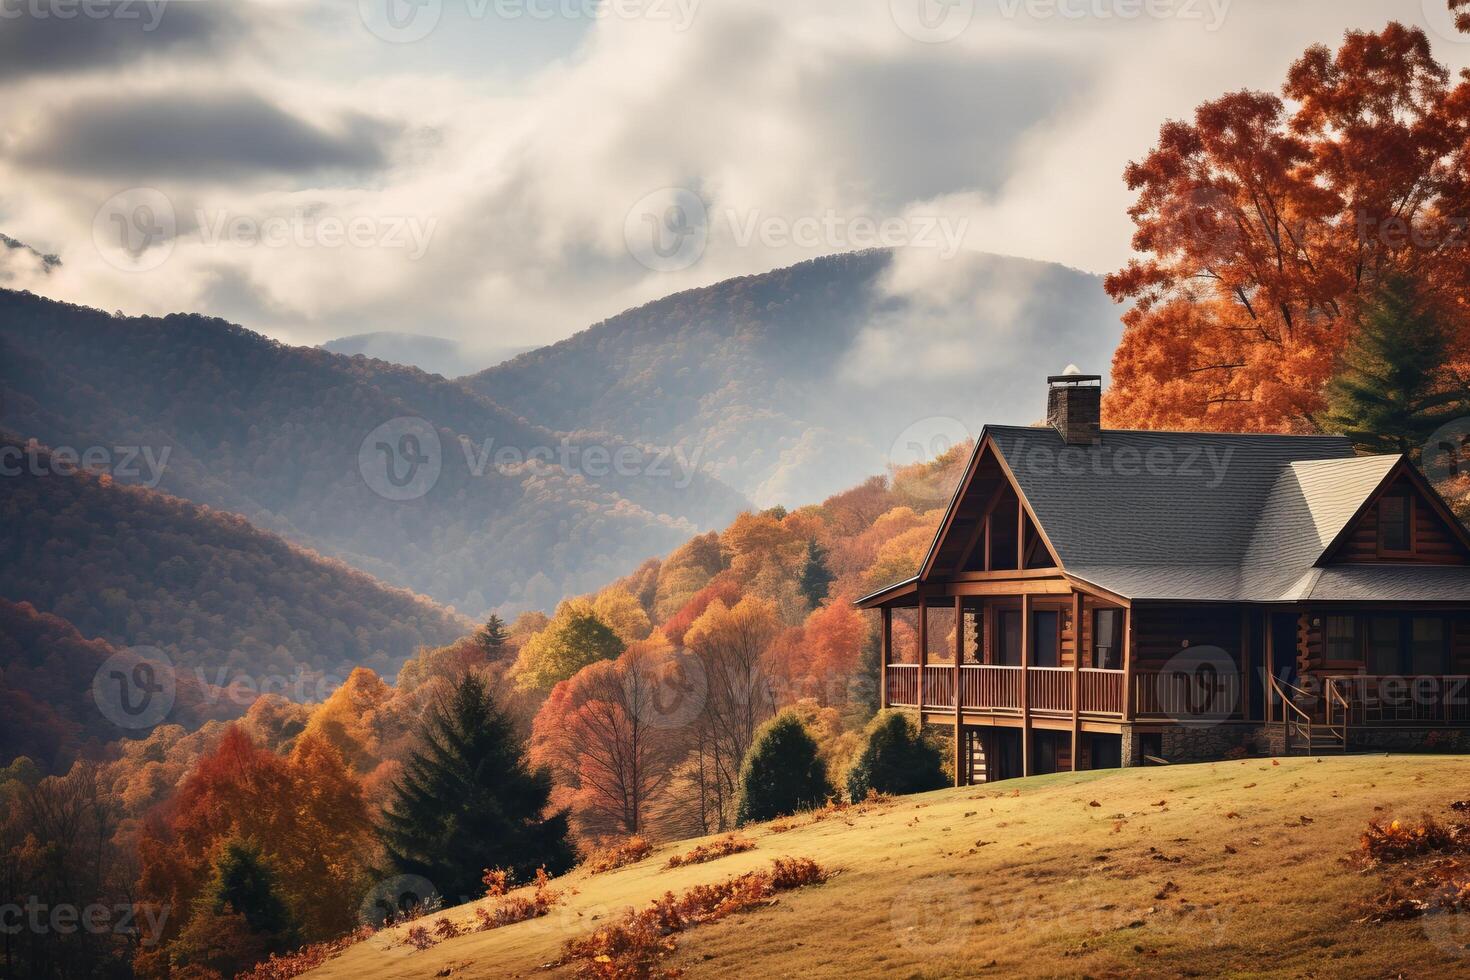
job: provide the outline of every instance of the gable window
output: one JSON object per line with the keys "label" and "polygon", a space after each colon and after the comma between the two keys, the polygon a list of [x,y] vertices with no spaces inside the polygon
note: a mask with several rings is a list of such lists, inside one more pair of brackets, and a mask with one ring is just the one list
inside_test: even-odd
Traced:
{"label": "gable window", "polygon": [[1388,493],[1380,499],[1378,506],[1378,544],[1380,552],[1403,554],[1412,552],[1413,508],[1409,494],[1402,492]]}
{"label": "gable window", "polygon": [[1094,652],[1093,665],[1098,668],[1107,669],[1121,669],[1122,629],[1122,612],[1117,609],[1096,609],[1094,613]]}
{"label": "gable window", "polygon": [[1325,624],[1326,659],[1331,663],[1355,663],[1361,659],[1358,630],[1358,619],[1353,616],[1327,616]]}

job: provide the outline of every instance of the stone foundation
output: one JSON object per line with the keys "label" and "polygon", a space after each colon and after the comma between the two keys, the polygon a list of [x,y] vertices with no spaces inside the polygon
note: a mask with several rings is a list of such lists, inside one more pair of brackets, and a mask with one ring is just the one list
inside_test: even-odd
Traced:
{"label": "stone foundation", "polygon": [[1460,754],[1470,753],[1470,729],[1350,728],[1348,735],[1349,751],[1376,751],[1410,753],[1429,753],[1436,752]]}

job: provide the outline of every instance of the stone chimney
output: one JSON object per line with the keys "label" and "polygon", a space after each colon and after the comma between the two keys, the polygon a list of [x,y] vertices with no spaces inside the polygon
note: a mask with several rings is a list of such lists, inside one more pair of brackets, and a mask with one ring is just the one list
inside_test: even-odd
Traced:
{"label": "stone chimney", "polygon": [[1064,374],[1049,377],[1047,420],[1061,435],[1066,443],[1073,445],[1092,445],[1100,442],[1101,375],[1083,375],[1076,366],[1069,366]]}

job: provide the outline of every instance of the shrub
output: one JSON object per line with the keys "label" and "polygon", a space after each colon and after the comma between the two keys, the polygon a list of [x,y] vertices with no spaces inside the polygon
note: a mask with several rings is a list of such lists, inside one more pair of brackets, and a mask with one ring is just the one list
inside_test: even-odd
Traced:
{"label": "shrub", "polygon": [[711,861],[728,855],[753,850],[756,846],[755,841],[741,835],[731,833],[706,844],[699,845],[683,855],[673,855],[665,866],[669,869]]}
{"label": "shrub", "polygon": [[825,765],[819,757],[817,744],[794,713],[784,712],[769,722],[758,732],[742,766],[737,817],[737,824],[768,820],[821,806],[831,793]]}
{"label": "shrub", "polygon": [[369,926],[365,926],[338,939],[308,945],[283,956],[273,955],[247,972],[239,975],[238,980],[290,980],[320,966],[339,955],[349,947],[373,935],[374,930]]}
{"label": "shrub", "polygon": [[917,725],[904,714],[885,710],[875,717],[866,730],[864,746],[848,775],[847,784],[848,797],[854,804],[867,800],[870,791],[884,794],[903,795],[940,789],[948,785],[941,756],[923,737]]}
{"label": "shrub", "polygon": [[806,858],[782,858],[775,861],[770,871],[752,871],[715,884],[694,886],[677,898],[671,891],[642,910],[629,912],[620,920],[597,930],[584,938],[571,940],[566,943],[564,962],[577,961],[576,976],[590,980],[638,980],[678,976],[677,972],[660,970],[659,963],[677,948],[675,934],[702,923],[710,922],[768,903],[777,893],[826,881],[827,873],[815,862]]}
{"label": "shrub", "polygon": [[638,862],[649,855],[653,849],[651,844],[641,836],[634,835],[621,842],[617,842],[597,848],[589,854],[584,864],[589,874],[600,874]]}

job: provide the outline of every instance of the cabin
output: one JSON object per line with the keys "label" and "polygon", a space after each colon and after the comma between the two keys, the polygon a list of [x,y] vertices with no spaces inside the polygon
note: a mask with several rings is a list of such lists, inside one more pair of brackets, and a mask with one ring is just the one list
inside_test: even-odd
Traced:
{"label": "cabin", "polygon": [[1353,750],[1470,750],[1470,535],[1429,482],[1405,456],[1362,456],[1342,437],[1101,429],[1101,377],[1069,374],[1050,378],[1046,427],[986,426],[917,574],[856,602],[881,614],[881,703],[952,731],[956,782],[961,785],[1058,771],[1211,760],[1255,754],[1312,754]]}

